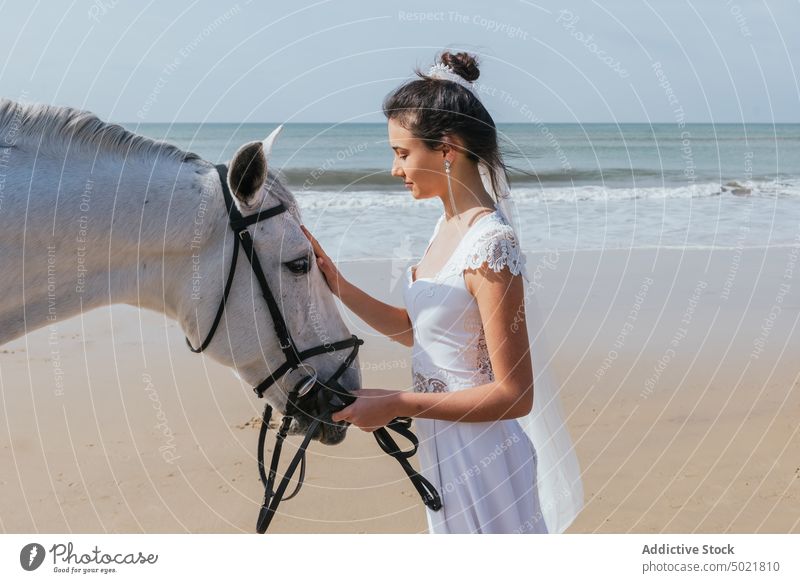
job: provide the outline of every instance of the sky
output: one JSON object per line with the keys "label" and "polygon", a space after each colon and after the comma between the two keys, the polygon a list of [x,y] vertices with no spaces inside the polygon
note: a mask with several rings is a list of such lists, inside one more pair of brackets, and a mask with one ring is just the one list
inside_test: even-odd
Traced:
{"label": "sky", "polygon": [[800,34],[800,0],[641,0],[534,2],[513,0],[407,1],[402,2],[341,0],[260,2],[99,0],[0,2],[0,97],[89,109],[105,120],[119,122],[382,122],[381,101],[394,87],[413,77],[416,66],[426,71],[440,50],[466,50],[478,56],[481,66],[480,91],[496,122],[569,123],[684,123],[800,122]]}

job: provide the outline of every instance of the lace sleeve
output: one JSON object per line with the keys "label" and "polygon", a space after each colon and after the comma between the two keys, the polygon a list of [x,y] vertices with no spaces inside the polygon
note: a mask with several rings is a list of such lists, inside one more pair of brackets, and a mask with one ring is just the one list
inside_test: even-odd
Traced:
{"label": "lace sleeve", "polygon": [[500,272],[506,265],[514,276],[520,274],[526,258],[522,251],[517,238],[512,228],[508,224],[496,223],[481,232],[470,247],[463,260],[462,269],[478,269],[485,261],[494,272]]}

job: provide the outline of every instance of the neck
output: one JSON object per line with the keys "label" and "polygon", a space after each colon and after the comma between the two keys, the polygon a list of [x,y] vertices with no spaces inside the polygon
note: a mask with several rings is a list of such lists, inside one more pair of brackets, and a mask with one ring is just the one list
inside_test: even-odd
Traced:
{"label": "neck", "polygon": [[466,213],[470,213],[477,208],[495,208],[495,203],[491,196],[484,187],[477,164],[462,164],[458,171],[451,172],[450,184],[452,192],[452,199],[447,191],[441,197],[445,211],[445,219],[449,220],[454,217],[458,220]]}
{"label": "neck", "polygon": [[[13,150],[14,164],[0,211],[0,273],[0,345],[39,328],[104,305],[120,303],[158,311],[178,321],[186,332],[194,329],[194,291],[211,297],[218,279],[221,241],[228,229],[217,173],[210,164],[200,161],[178,163],[107,159],[91,160],[38,160],[21,150]],[[202,286],[198,285],[198,265],[201,269]]]}

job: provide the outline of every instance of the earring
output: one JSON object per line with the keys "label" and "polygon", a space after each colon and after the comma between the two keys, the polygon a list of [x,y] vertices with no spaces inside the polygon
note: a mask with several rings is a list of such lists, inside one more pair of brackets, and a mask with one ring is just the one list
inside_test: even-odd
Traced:
{"label": "earring", "polygon": [[445,165],[445,170],[447,177],[449,198],[451,203],[452,211],[453,215],[457,217],[456,207],[452,191],[451,178],[451,164],[450,160],[445,159],[444,163]]}

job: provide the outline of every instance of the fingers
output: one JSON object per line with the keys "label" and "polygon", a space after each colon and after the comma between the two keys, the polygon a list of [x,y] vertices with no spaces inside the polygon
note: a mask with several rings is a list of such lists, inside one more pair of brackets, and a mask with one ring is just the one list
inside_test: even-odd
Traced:
{"label": "fingers", "polygon": [[[342,420],[349,421],[349,416],[351,412],[353,407],[353,402],[337,412],[332,413],[331,418],[334,422]],[[357,396],[358,390],[354,390],[351,394]]]}
{"label": "fingers", "polygon": [[316,239],[307,229],[304,225],[300,225],[301,229],[305,235],[309,239],[316,252],[318,248],[321,251],[321,247]]}
{"label": "fingers", "polygon": [[307,229],[304,225],[300,225],[302,231],[312,244],[312,248],[317,259],[317,264],[325,263],[329,264],[332,262],[324,260],[328,258],[327,256],[319,243]]}
{"label": "fingers", "polygon": [[332,421],[337,422],[342,420],[347,421],[350,414],[351,405],[347,406],[339,411],[333,413],[331,416]]}

